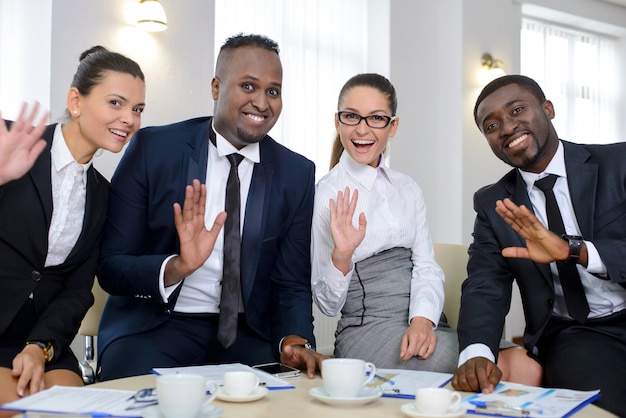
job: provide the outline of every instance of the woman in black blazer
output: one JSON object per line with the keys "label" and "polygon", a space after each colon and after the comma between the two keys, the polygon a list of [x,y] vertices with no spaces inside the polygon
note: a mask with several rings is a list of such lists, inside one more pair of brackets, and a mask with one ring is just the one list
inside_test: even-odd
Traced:
{"label": "woman in black blazer", "polygon": [[101,233],[104,222],[109,189],[108,181],[92,166],[92,157],[99,148],[118,153],[139,128],[145,97],[144,76],[138,64],[129,58],[97,46],[84,52],[68,93],[66,114],[62,123],[46,126],[47,116],[34,128],[38,105],[29,113],[26,104],[14,123],[0,121],[0,307],[0,404],[34,393],[54,385],[83,385],[78,362],[69,347],[86,312],[93,302],[92,288]]}

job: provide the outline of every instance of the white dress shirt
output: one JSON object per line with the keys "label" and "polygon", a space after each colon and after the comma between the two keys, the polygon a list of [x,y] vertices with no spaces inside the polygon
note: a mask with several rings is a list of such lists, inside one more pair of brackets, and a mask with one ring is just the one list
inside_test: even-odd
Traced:
{"label": "white dress shirt", "polygon": [[[208,162],[205,182],[207,191],[205,218],[205,225],[207,229],[212,228],[215,218],[225,207],[225,201],[226,185],[230,169],[230,164],[226,156],[233,153],[238,153],[245,157],[239,165],[238,170],[240,181],[241,203],[241,232],[244,228],[245,210],[255,162],[260,162],[259,144],[255,143],[238,150],[216,131],[216,147],[209,140],[208,151]],[[185,279],[174,309],[178,312],[195,313],[218,313],[221,291],[221,285],[223,266],[223,245],[224,241],[222,228],[217,239],[212,253],[202,266]],[[173,255],[164,261],[161,268],[160,281],[161,293],[165,302],[179,284],[165,288],[163,283],[165,265]]]}
{"label": "white dress shirt", "polygon": [[[437,325],[443,308],[444,295],[443,284],[445,275],[435,260],[426,215],[426,209],[420,188],[410,177],[385,167],[383,158],[378,168],[356,163],[345,150],[338,164],[317,183],[312,228],[312,288],[315,302],[323,313],[329,316],[335,316],[342,310],[355,264],[387,249],[398,247],[411,249],[413,265],[409,313],[409,320],[416,316],[425,317]],[[344,191],[346,186],[353,192],[357,188],[359,193],[353,224],[358,229],[358,217],[361,212],[365,213],[367,224],[365,237],[353,254],[351,271],[345,276],[332,264],[331,257],[334,245],[330,229],[330,215],[329,198],[336,201],[338,191]]]}
{"label": "white dress shirt", "polygon": [[[45,267],[58,265],[63,263],[75,245],[82,230],[85,211],[85,201],[87,177],[87,169],[91,166],[92,160],[85,164],[80,164],[75,161],[65,141],[60,124],[58,124],[55,129],[51,150],[51,177],[53,209],[50,227],[48,233],[48,252],[45,263]],[[82,169],[82,183],[75,186],[83,189],[77,193],[72,192],[74,185],[74,172]],[[79,197],[79,202],[74,198]]]}
{"label": "white dress shirt", "polygon": [[[534,185],[535,181],[551,174],[557,175],[558,177],[553,189],[561,214],[567,235],[582,235],[575,214],[569,191],[564,156],[563,144],[559,141],[558,149],[544,172],[538,174],[519,170],[522,177],[527,186],[527,190],[535,215],[544,225],[548,225],[546,211],[545,194]],[[596,248],[592,242],[585,240],[588,253],[588,267],[576,264],[590,309],[589,318],[603,317],[626,308],[626,290],[618,284],[594,276],[594,274],[602,276],[606,275],[606,267],[602,261]],[[554,281],[555,297],[553,308],[553,315],[561,317],[569,317],[565,302],[556,264],[554,261],[550,266]],[[472,344],[462,351],[459,360],[459,366],[472,357],[482,356],[494,360],[494,356],[486,345],[480,344]]]}

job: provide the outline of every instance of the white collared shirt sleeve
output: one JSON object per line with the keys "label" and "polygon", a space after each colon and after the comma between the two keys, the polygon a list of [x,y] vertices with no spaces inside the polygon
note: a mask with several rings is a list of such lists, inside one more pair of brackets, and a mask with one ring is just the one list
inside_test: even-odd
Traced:
{"label": "white collared shirt sleeve", "polygon": [[607,269],[600,256],[598,251],[593,243],[589,241],[584,241],[586,245],[587,249],[588,257],[586,270],[590,273],[599,275],[606,276],[607,272]]}
{"label": "white collared shirt sleeve", "polygon": [[480,357],[484,357],[495,363],[495,358],[493,354],[490,349],[486,345],[479,343],[475,343],[468,346],[460,353],[459,358],[458,365],[459,367],[467,361],[473,358]]}

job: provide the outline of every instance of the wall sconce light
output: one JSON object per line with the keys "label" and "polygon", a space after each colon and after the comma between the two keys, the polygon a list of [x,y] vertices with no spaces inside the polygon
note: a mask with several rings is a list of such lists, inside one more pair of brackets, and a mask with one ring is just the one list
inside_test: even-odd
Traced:
{"label": "wall sconce light", "polygon": [[137,8],[137,16],[136,27],[149,32],[157,32],[165,30],[167,27],[167,18],[162,5],[158,0],[139,0],[139,4]]}
{"label": "wall sconce light", "polygon": [[489,74],[489,78],[493,80],[494,79],[506,75],[506,73],[503,68],[503,64],[502,60],[494,59],[490,53],[484,53],[481,58],[481,62],[483,67]]}

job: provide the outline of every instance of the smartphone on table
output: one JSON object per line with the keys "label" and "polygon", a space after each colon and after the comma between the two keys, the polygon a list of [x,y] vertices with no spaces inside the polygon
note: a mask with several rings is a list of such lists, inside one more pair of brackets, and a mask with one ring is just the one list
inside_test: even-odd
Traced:
{"label": "smartphone on table", "polygon": [[284,364],[278,362],[269,363],[256,365],[252,366],[252,367],[266,372],[276,377],[281,378],[287,378],[296,377],[300,376],[301,371],[300,370]]}

